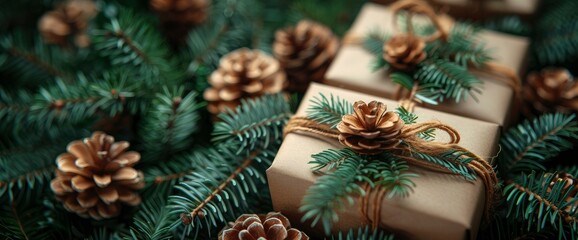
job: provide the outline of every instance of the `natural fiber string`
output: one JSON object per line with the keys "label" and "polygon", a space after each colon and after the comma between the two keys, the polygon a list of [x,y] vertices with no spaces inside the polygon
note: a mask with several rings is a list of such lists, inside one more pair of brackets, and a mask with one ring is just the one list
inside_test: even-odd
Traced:
{"label": "natural fiber string", "polygon": [[[456,175],[445,168],[430,163],[412,158],[412,152],[418,152],[430,155],[438,155],[450,151],[458,151],[467,157],[472,159],[467,166],[474,171],[484,184],[486,201],[484,215],[488,220],[493,208],[497,194],[495,187],[498,181],[497,177],[492,166],[479,156],[458,145],[460,138],[459,133],[453,128],[438,121],[430,121],[426,122],[405,125],[398,136],[399,140],[404,141],[407,145],[399,145],[390,149],[395,155],[413,165],[440,172]],[[340,132],[326,124],[321,124],[305,117],[292,117],[288,123],[284,130],[284,135],[291,133],[311,133],[313,136],[326,137],[337,140]],[[371,219],[368,212],[371,193],[371,188],[364,186],[366,192],[365,196],[360,199],[361,204],[360,209],[365,218],[375,227],[380,223],[381,211],[381,203],[387,191],[378,191],[375,195],[373,200],[374,206]],[[450,138],[448,142],[443,142],[427,141],[419,137],[418,134],[430,129],[436,129],[447,133]]]}

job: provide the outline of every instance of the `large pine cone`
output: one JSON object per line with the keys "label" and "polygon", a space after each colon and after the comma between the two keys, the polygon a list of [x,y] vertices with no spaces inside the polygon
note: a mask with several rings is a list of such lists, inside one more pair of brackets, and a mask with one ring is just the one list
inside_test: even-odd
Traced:
{"label": "large pine cone", "polygon": [[221,58],[219,68],[212,73],[209,79],[211,86],[204,93],[204,97],[208,102],[208,109],[211,113],[216,114],[222,112],[227,108],[233,109],[240,104],[240,99],[258,97],[268,93],[278,93],[284,89],[286,82],[286,78],[285,74],[280,67],[279,62],[270,56],[258,50],[251,50],[243,48],[234,51],[226,55]]}
{"label": "large pine cone", "polygon": [[424,50],[426,45],[425,41],[418,37],[413,35],[401,34],[394,36],[385,43],[383,47],[383,58],[394,68],[400,70],[409,70],[413,68],[418,64],[422,62],[426,58],[427,54]]}
{"label": "large pine cone", "polygon": [[283,69],[285,69],[289,79],[289,91],[295,91],[304,92],[312,80],[318,82],[322,81],[329,66],[333,60],[337,52],[339,45],[339,39],[332,33],[330,29],[320,24],[311,21],[301,20],[296,26],[276,31],[275,40],[273,47],[274,56],[279,60]]}
{"label": "large pine cone", "polygon": [[527,79],[527,83],[524,87],[524,96],[531,106],[536,110],[540,112],[560,112],[569,113],[578,111],[578,84],[567,70],[563,69],[548,68],[538,72],[530,73]]}
{"label": "large pine cone", "polygon": [[401,142],[396,138],[400,133],[405,124],[396,112],[388,111],[386,105],[380,102],[373,101],[368,104],[362,101],[358,101],[354,103],[354,113],[342,117],[342,121],[336,126],[340,133],[338,139],[344,145],[362,154],[377,154],[386,150],[394,148]]}
{"label": "large pine cone", "polygon": [[159,14],[161,21],[165,23],[169,23],[191,25],[198,25],[204,22],[207,18],[210,4],[210,0],[151,0],[150,4],[153,10]]}
{"label": "large pine cone", "polygon": [[221,231],[218,238],[220,240],[301,240],[308,240],[309,238],[305,233],[291,227],[288,219],[280,213],[271,212],[266,215],[245,214],[239,217],[234,223],[230,223],[230,226]]}
{"label": "large pine cone", "polygon": [[80,47],[87,47],[90,43],[90,39],[86,33],[90,19],[97,15],[98,10],[95,3],[90,0],[71,0],[58,7],[54,10],[46,13],[40,19],[38,25],[39,30],[44,39],[47,43],[56,44],[63,46],[67,44],[67,41],[70,36],[74,36],[76,45]]}
{"label": "large pine cone", "polygon": [[77,140],[70,143],[67,148],[68,152],[57,157],[57,162],[56,178],[51,181],[51,187],[58,200],[62,201],[65,209],[84,217],[91,217],[98,220],[117,216],[120,212],[122,203],[132,206],[138,205],[142,200],[135,191],[144,187],[143,174],[132,167],[140,160],[140,154],[132,151],[124,152],[130,146],[127,141],[114,142],[114,138],[101,132],[95,132],[90,138],[86,138],[82,141]]}

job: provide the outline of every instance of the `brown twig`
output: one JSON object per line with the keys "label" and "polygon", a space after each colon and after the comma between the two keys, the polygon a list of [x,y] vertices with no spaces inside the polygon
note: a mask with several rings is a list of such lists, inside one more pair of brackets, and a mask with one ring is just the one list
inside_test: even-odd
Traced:
{"label": "brown twig", "polygon": [[513,183],[515,188],[519,190],[524,192],[529,195],[533,195],[536,200],[545,204],[550,208],[555,211],[561,216],[562,216],[565,221],[569,223],[578,222],[577,218],[573,216],[570,216],[568,212],[562,209],[561,209],[556,205],[549,201],[545,199],[540,195],[523,186],[519,185],[519,184],[512,181],[508,181],[508,183],[512,184]]}

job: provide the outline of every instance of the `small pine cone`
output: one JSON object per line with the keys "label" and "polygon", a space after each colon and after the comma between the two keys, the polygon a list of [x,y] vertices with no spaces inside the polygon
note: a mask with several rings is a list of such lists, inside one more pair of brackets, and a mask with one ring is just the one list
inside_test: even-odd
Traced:
{"label": "small pine cone", "polygon": [[274,55],[280,62],[282,67],[287,73],[289,81],[289,90],[292,91],[304,92],[311,81],[319,82],[322,81],[329,66],[336,55],[339,45],[339,39],[332,33],[330,29],[318,23],[306,20],[302,20],[294,27],[290,27],[276,32],[273,50]]}
{"label": "small pine cone", "polygon": [[159,16],[162,22],[167,23],[172,23],[182,25],[198,25],[202,23],[207,19],[210,0],[150,0],[150,4],[152,8]]}
{"label": "small pine cone", "polygon": [[412,35],[400,34],[393,37],[384,44],[383,49],[384,50],[383,57],[393,68],[400,70],[409,70],[413,68],[420,63],[425,59],[427,55],[425,51],[424,51],[426,44],[421,38]]}
{"label": "small pine cone", "polygon": [[47,43],[56,44],[65,46],[69,37],[75,35],[75,43],[80,47],[85,47],[89,45],[90,41],[86,33],[89,20],[97,14],[98,10],[95,3],[90,0],[71,0],[58,7],[54,10],[43,15],[39,21],[38,27],[41,34]]}
{"label": "small pine cone", "polygon": [[388,111],[386,105],[380,102],[373,101],[368,104],[362,101],[357,101],[354,105],[354,113],[342,117],[342,121],[336,126],[340,133],[338,137],[340,143],[362,154],[377,154],[385,150],[395,148],[400,142],[397,138],[405,124],[396,112]]}
{"label": "small pine cone", "polygon": [[251,50],[243,48],[234,51],[222,57],[220,61],[219,68],[213,72],[209,78],[210,87],[204,93],[204,97],[208,102],[208,110],[213,114],[217,114],[224,111],[227,108],[233,109],[240,104],[240,99],[258,97],[265,94],[272,93],[278,93],[284,89],[286,82],[286,78],[285,74],[281,69],[278,61],[264,53],[257,50]]}
{"label": "small pine cone", "polygon": [[537,71],[530,74],[527,79],[527,83],[524,87],[524,95],[529,104],[536,110],[543,113],[548,112],[560,112],[569,113],[578,111],[578,84],[567,70],[556,68],[547,68],[538,73]]}
{"label": "small pine cone", "polygon": [[140,154],[132,151],[124,152],[129,146],[128,141],[114,142],[114,138],[101,132],[95,132],[90,138],[86,138],[82,141],[77,140],[70,143],[67,148],[67,152],[57,157],[57,164],[56,177],[51,182],[51,188],[57,197],[68,211],[74,212],[83,217],[91,217],[97,220],[114,217],[120,213],[122,203],[132,206],[137,206],[141,201],[141,197],[134,191],[144,187],[144,181],[143,174],[132,167],[140,160]]}
{"label": "small pine cone", "polygon": [[276,212],[271,212],[266,215],[245,214],[239,217],[234,223],[230,223],[230,226],[222,230],[219,234],[219,240],[279,240],[308,240],[309,238],[305,233],[295,228],[291,228],[289,220],[281,214]]}

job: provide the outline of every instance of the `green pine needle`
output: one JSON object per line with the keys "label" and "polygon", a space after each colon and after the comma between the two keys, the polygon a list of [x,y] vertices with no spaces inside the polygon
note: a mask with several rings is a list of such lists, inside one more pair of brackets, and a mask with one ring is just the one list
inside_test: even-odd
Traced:
{"label": "green pine needle", "polygon": [[502,149],[498,157],[498,164],[501,174],[506,175],[519,172],[542,171],[547,169],[542,165],[563,151],[571,149],[573,146],[572,139],[578,139],[578,125],[575,119],[575,115],[566,115],[559,113],[554,114],[545,114],[531,121],[527,120],[520,124],[508,130],[500,140],[500,144]]}
{"label": "green pine needle", "polygon": [[458,103],[468,97],[471,97],[475,99],[475,94],[481,92],[479,88],[483,82],[478,79],[466,68],[450,61],[438,59],[421,63],[418,70],[414,73],[414,77],[419,83],[422,90],[419,92],[426,97],[438,102],[442,102],[447,99],[451,99]]}
{"label": "green pine needle", "polygon": [[307,110],[307,114],[310,119],[318,122],[322,124],[326,124],[331,126],[331,128],[335,128],[340,121],[342,120],[342,116],[353,113],[353,107],[351,103],[344,99],[340,99],[339,96],[335,96],[335,97],[331,94],[329,98],[322,94],[318,95],[320,96],[315,96],[311,101],[311,105]]}
{"label": "green pine needle", "polygon": [[336,234],[331,236],[331,240],[394,240],[396,236],[385,231],[386,230],[378,229],[372,230],[370,226],[366,226],[364,227],[360,227],[356,229],[350,229],[346,231],[342,231]]}

